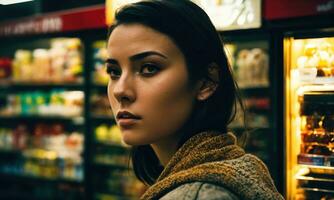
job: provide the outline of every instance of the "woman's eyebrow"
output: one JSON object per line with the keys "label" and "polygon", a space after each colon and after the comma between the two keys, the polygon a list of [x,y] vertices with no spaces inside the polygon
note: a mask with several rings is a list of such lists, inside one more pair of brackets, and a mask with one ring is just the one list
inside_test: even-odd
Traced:
{"label": "woman's eyebrow", "polygon": [[[143,52],[130,56],[130,61],[134,62],[142,59],[149,56],[156,55],[161,57],[165,59],[167,59],[167,56],[164,55],[158,52],[154,51],[146,51],[144,52]],[[115,59],[111,58],[107,58],[105,62],[111,64],[119,65],[118,64],[120,63]]]}
{"label": "woman's eyebrow", "polygon": [[132,62],[137,61],[149,56],[156,55],[161,57],[165,59],[167,59],[167,56],[164,55],[158,52],[154,51],[146,51],[144,52],[143,52],[130,56],[130,59]]}

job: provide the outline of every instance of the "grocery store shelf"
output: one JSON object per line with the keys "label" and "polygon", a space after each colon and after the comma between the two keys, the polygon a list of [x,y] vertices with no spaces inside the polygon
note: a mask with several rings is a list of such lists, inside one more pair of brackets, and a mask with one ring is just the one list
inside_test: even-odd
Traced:
{"label": "grocery store shelf", "polygon": [[265,108],[259,108],[253,107],[249,107],[248,109],[247,107],[247,112],[249,113],[253,113],[267,115],[271,114],[270,111],[271,111],[269,107],[269,109]]}
{"label": "grocery store shelf", "polygon": [[12,155],[21,154],[21,151],[20,150],[8,149],[0,149],[0,155]]}
{"label": "grocery store shelf", "polygon": [[0,118],[0,122],[16,122],[20,121],[29,122],[48,122],[52,121],[65,122],[70,122],[74,125],[83,125],[84,123],[84,118],[82,117],[74,117],[56,116],[52,116],[34,115],[13,115],[7,116],[1,115]]}
{"label": "grocery store shelf", "polygon": [[9,88],[11,84],[8,80],[1,80],[0,78],[0,89],[3,90]]}
{"label": "grocery store shelf", "polygon": [[332,171],[331,175],[333,173],[334,175],[334,166],[330,167],[331,166],[321,166],[313,165],[299,164],[300,167],[306,167],[310,169],[319,169],[331,171]]}
{"label": "grocery store shelf", "polygon": [[103,190],[105,191],[100,191],[95,193],[95,199],[110,199],[125,200],[125,199],[127,200],[138,199],[138,197],[134,197],[128,196],[118,193],[114,191],[108,190]]}
{"label": "grocery store shelf", "polygon": [[108,85],[100,84],[92,84],[92,87],[96,89],[107,90]]}
{"label": "grocery store shelf", "polygon": [[130,149],[130,147],[122,145],[123,144],[114,143],[116,142],[103,141],[95,140],[95,144],[98,145],[110,147],[114,148],[118,148],[128,150]]}
{"label": "grocery store shelf", "polygon": [[[255,130],[259,130],[264,131],[271,130],[272,128],[268,126],[258,127],[252,126],[248,125],[247,130],[253,131]],[[245,130],[245,127],[239,126],[230,126],[227,128],[234,130],[240,131],[241,130]]]}
{"label": "grocery store shelf", "polygon": [[93,121],[101,123],[116,124],[115,118],[113,116],[101,115],[92,115],[91,118]]}
{"label": "grocery store shelf", "polygon": [[0,178],[2,181],[6,181],[22,183],[37,184],[42,184],[46,183],[55,184],[60,184],[75,185],[79,186],[83,185],[83,181],[79,180],[70,179],[58,178],[50,178],[42,177],[27,175],[12,174],[0,173]]}
{"label": "grocery store shelf", "polygon": [[267,87],[256,87],[240,88],[240,90],[241,94],[247,96],[269,96],[270,94],[270,88],[269,86]]}
{"label": "grocery store shelf", "polygon": [[334,190],[323,189],[319,188],[311,188],[301,187],[298,189],[301,189],[305,191],[317,192],[328,193],[333,193],[334,195]]}
{"label": "grocery store shelf", "polygon": [[99,167],[108,168],[115,169],[115,168],[119,169],[128,170],[132,168],[130,167],[122,164],[118,164],[113,162],[100,162],[94,161],[93,164],[94,166]]}
{"label": "grocery store shelf", "polygon": [[108,89],[106,85],[91,85],[91,89],[94,93],[103,94],[107,95],[107,91]]}
{"label": "grocery store shelf", "polygon": [[298,180],[313,181],[329,182],[334,182],[334,179],[326,178],[318,177],[306,176],[298,175],[300,176],[296,176],[297,181]]}
{"label": "grocery store shelf", "polygon": [[35,82],[37,83],[31,82],[12,82],[10,83],[2,84],[1,88],[11,90],[37,90],[35,89],[42,90],[46,90],[57,88],[62,88],[72,90],[82,90],[84,89],[83,84],[79,82],[77,83],[51,83]]}
{"label": "grocery store shelf", "polygon": [[299,154],[298,157],[298,163],[300,167],[302,167],[310,169],[312,171],[319,171],[319,170],[330,174],[334,174],[334,166],[333,164],[334,156],[328,156],[312,154]]}
{"label": "grocery store shelf", "polygon": [[114,117],[110,115],[92,115],[91,118],[93,119],[100,120],[98,119],[106,120],[104,119],[109,120],[111,119],[114,120]]}

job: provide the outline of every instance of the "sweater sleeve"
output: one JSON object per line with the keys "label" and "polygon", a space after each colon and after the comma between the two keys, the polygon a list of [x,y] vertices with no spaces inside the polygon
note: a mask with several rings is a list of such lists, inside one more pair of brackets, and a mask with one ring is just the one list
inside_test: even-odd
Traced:
{"label": "sweater sleeve", "polygon": [[190,183],[184,184],[176,188],[159,199],[162,200],[213,200],[241,200],[238,197],[227,189],[223,187],[216,185],[208,183],[196,182],[192,182],[194,183]]}

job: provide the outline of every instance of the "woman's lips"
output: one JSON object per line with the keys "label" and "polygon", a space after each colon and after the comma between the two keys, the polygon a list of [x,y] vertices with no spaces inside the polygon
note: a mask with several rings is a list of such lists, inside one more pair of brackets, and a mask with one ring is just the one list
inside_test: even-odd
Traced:
{"label": "woman's lips", "polygon": [[123,128],[128,128],[136,124],[141,119],[127,118],[121,118],[117,120],[120,127]]}
{"label": "woman's lips", "polygon": [[123,111],[119,111],[116,116],[116,121],[117,119],[118,125],[122,128],[128,128],[136,124],[141,118],[141,117],[130,112],[125,110],[121,110]]}

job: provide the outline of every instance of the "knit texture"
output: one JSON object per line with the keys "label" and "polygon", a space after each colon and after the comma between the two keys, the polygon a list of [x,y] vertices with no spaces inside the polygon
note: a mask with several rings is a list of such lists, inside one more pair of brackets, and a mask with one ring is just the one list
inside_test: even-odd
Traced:
{"label": "knit texture", "polygon": [[234,135],[230,133],[225,134],[221,134],[214,132],[203,132],[192,137],[178,150],[168,163],[155,184],[148,189],[141,198],[143,200],[160,199],[159,198],[183,184],[194,182],[204,182],[219,185],[226,188],[237,195],[242,199],[284,199],[277,191],[266,166],[263,162],[254,156],[249,154],[245,154],[243,149],[236,145],[236,139]]}

